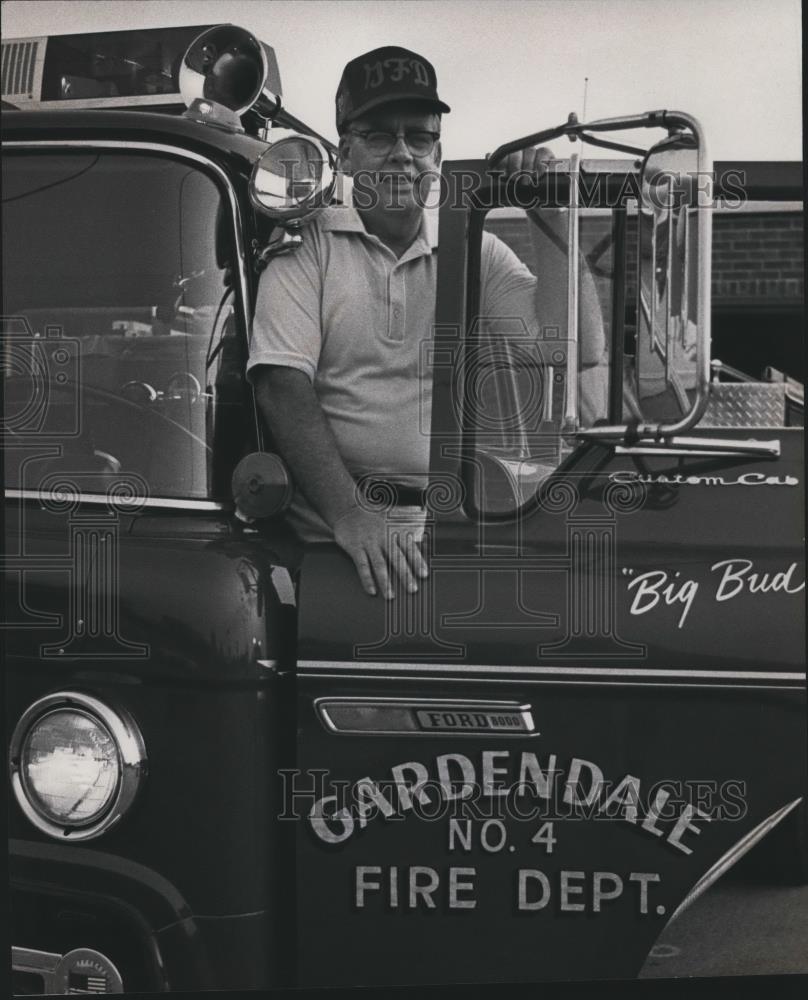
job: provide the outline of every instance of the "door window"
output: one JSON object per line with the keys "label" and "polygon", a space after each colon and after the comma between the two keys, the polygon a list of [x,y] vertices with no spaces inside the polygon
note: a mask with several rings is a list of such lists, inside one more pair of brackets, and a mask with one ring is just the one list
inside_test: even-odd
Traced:
{"label": "door window", "polygon": [[[568,292],[567,209],[541,209],[495,208],[486,214],[480,247],[479,309],[468,321],[464,393],[464,426],[473,443],[471,461],[477,468],[475,506],[488,513],[506,513],[527,501],[573,449],[572,432],[579,426],[590,426],[609,417],[609,344],[612,286],[612,212],[595,208],[581,212],[578,325],[575,338],[568,329]],[[574,356],[576,376],[570,385],[569,364]]]}

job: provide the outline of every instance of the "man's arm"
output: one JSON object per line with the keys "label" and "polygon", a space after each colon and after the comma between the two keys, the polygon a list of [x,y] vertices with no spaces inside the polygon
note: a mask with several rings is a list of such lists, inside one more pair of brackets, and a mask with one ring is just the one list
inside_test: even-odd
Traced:
{"label": "man's arm", "polygon": [[290,469],[297,484],[309,502],[332,529],[337,542],[353,560],[363,586],[368,594],[375,595],[378,589],[387,598],[394,597],[390,573],[391,567],[409,592],[417,591],[417,578],[427,576],[426,563],[414,538],[390,532],[386,515],[367,510],[359,504],[355,483],[341,458],[336,441],[309,379],[304,372],[283,366],[261,365],[255,369],[252,379],[259,408],[272,432],[277,447]]}
{"label": "man's arm", "polygon": [[[542,243],[537,301],[542,302],[543,312],[555,317],[550,324],[565,328],[567,303],[567,251],[555,245],[548,237]],[[605,348],[602,310],[593,275],[585,258],[581,255],[581,285],[580,289],[581,339],[586,351],[585,365],[597,363]],[[498,166],[506,175],[527,174],[540,178],[553,158],[548,147],[532,147],[509,155]],[[567,246],[567,212],[555,210],[542,212],[543,221],[548,230],[558,238],[562,248]],[[534,248],[538,244],[534,238]]]}
{"label": "man's arm", "polygon": [[[491,314],[534,315],[539,325],[538,333],[541,338],[545,329],[554,329],[567,337],[567,307],[568,261],[567,242],[568,210],[556,209],[527,210],[537,224],[530,231],[537,275],[533,295],[535,304],[531,310],[527,305],[527,287],[516,288],[509,305],[497,304],[491,308]],[[584,423],[591,424],[608,414],[608,356],[602,307],[593,274],[582,252],[580,258],[579,309],[578,339],[579,343],[579,414]],[[524,171],[539,178],[553,157],[549,149],[542,147],[528,149],[511,154],[502,161],[501,166],[507,176]],[[509,281],[498,278],[492,284],[501,284],[507,289]],[[523,303],[521,311],[518,307],[519,302]]]}

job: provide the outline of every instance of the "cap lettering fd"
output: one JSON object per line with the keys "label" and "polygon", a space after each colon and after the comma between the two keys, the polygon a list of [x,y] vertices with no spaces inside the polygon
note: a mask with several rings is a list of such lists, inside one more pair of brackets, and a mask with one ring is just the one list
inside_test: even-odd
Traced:
{"label": "cap lettering fd", "polygon": [[336,119],[337,129],[340,133],[348,123],[360,117],[368,111],[381,105],[398,101],[425,101],[432,105],[434,110],[446,113],[451,109],[438,98],[435,70],[431,63],[423,57],[407,49],[394,46],[385,46],[362,55],[349,62],[344,69],[336,95]]}

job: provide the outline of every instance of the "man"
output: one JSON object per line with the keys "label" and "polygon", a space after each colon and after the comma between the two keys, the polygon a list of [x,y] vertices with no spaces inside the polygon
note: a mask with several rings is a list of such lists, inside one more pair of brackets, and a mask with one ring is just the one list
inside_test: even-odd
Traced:
{"label": "man", "polygon": [[[302,246],[293,254],[274,260],[262,277],[258,295],[248,370],[260,408],[299,488],[289,518],[304,540],[333,539],[352,557],[366,593],[392,597],[395,576],[410,593],[429,572],[414,532],[390,532],[387,517],[369,509],[357,492],[357,480],[372,474],[408,487],[424,487],[428,479],[429,439],[422,429],[432,404],[428,374],[420,371],[421,343],[433,337],[436,262],[418,187],[419,176],[437,173],[441,158],[440,117],[451,109],[438,98],[435,71],[426,59],[406,49],[387,46],[358,57],[346,65],[335,99],[341,170],[355,178],[355,204],[329,207],[306,227]],[[491,315],[514,315],[497,308],[521,295],[532,314],[535,277],[502,242],[485,233],[483,248],[484,311]],[[548,155],[547,150],[530,150],[510,158],[506,170],[535,170]]]}

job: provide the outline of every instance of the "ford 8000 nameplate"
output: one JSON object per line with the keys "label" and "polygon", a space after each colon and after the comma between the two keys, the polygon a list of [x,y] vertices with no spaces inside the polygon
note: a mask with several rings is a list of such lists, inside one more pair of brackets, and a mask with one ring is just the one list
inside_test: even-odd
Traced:
{"label": "ford 8000 nameplate", "polygon": [[336,733],[397,734],[425,735],[434,732],[444,732],[500,735],[504,733],[534,736],[539,735],[534,722],[531,706],[512,701],[478,701],[431,699],[412,701],[397,699],[330,698],[317,700],[316,707],[320,719],[329,731]]}

